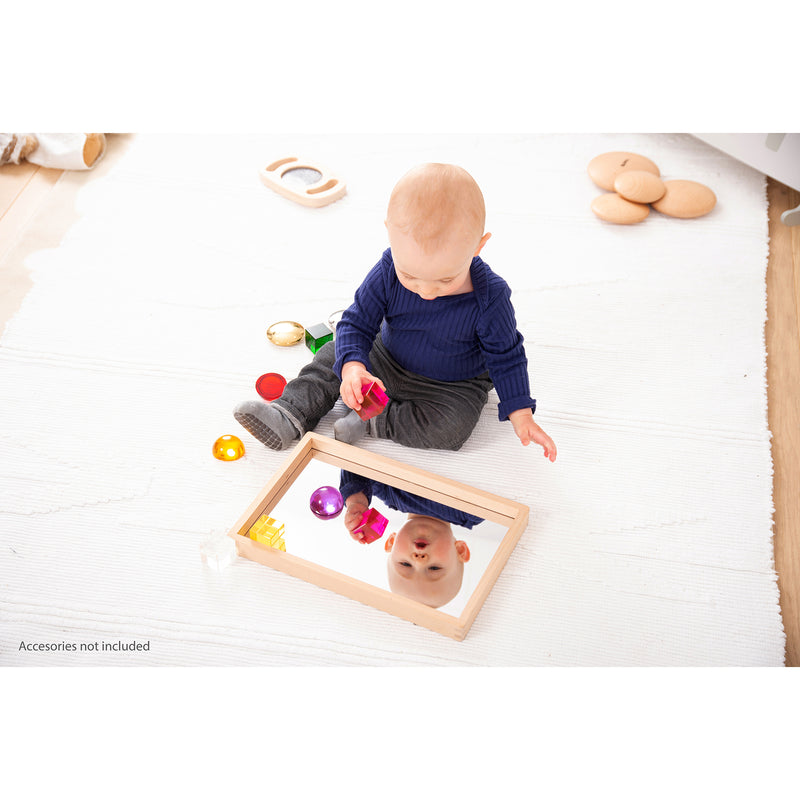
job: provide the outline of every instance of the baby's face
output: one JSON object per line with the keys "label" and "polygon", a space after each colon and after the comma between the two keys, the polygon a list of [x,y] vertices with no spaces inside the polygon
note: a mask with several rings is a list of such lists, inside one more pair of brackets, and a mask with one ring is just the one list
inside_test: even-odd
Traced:
{"label": "baby's face", "polygon": [[469,560],[469,549],[463,541],[456,541],[449,524],[437,519],[421,516],[411,516],[409,520],[397,533],[390,536],[385,546],[389,552],[388,565],[389,584],[392,591],[434,607],[438,607],[448,602],[459,592],[463,577],[463,564]]}
{"label": "baby's face", "polygon": [[432,300],[438,297],[466,293],[472,291],[470,268],[475,248],[470,244],[456,238],[443,244],[433,252],[425,252],[413,238],[387,221],[387,227],[397,278],[403,286],[426,300]]}

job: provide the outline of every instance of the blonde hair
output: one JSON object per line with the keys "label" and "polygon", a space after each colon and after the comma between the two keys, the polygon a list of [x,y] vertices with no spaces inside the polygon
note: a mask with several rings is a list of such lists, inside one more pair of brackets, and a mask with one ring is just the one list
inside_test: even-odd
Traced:
{"label": "blonde hair", "polygon": [[430,252],[454,236],[473,240],[476,247],[484,231],[485,221],[485,205],[482,193],[472,176],[463,168],[453,165],[438,163],[427,163],[414,168],[401,178],[392,191],[387,210],[387,221],[404,233],[411,236],[424,251]]}

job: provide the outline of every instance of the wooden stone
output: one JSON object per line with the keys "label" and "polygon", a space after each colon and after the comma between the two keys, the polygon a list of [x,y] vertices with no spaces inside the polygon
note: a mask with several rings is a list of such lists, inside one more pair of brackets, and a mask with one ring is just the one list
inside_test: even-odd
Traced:
{"label": "wooden stone", "polygon": [[671,180],[665,182],[666,191],[662,198],[652,204],[657,211],[668,216],[680,218],[695,218],[709,213],[716,204],[716,196],[710,188],[702,184],[688,180]]}
{"label": "wooden stone", "polygon": [[648,171],[635,170],[622,172],[616,178],[614,182],[614,188],[618,194],[629,201],[648,204],[657,201],[664,195],[666,188],[661,178]]}
{"label": "wooden stone", "polygon": [[618,175],[627,171],[645,171],[660,177],[660,170],[654,162],[643,156],[633,153],[621,151],[614,151],[599,155],[590,161],[587,169],[589,176],[596,185],[607,191],[614,191],[614,182]]}
{"label": "wooden stone", "polygon": [[649,215],[649,206],[627,200],[616,193],[607,193],[597,197],[591,204],[592,211],[601,219],[608,222],[619,224],[631,224],[643,221]]}

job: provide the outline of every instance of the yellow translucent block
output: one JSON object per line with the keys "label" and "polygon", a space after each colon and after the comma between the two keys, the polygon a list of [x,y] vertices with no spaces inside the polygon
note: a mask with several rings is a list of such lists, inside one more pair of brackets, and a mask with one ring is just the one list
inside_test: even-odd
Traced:
{"label": "yellow translucent block", "polygon": [[255,521],[248,531],[248,535],[250,538],[254,538],[254,534],[259,531],[263,530],[266,524],[267,516],[263,515]]}
{"label": "yellow translucent block", "polygon": [[266,530],[257,532],[250,538],[252,538],[261,543],[270,546],[275,546],[276,542],[282,539],[281,534]]}
{"label": "yellow translucent block", "polygon": [[276,530],[283,531],[283,524],[278,522],[277,520],[264,514],[255,521],[249,530],[250,532],[259,531],[268,528],[272,530]]}
{"label": "yellow translucent block", "polygon": [[286,552],[285,541],[282,536],[278,535],[274,535],[274,536],[262,538],[259,538],[258,541],[271,547],[277,549],[279,549]]}
{"label": "yellow translucent block", "polygon": [[279,522],[273,518],[268,518],[264,527],[264,532],[276,537],[282,536],[285,531],[284,524]]}
{"label": "yellow translucent block", "polygon": [[[269,546],[274,547],[283,542],[283,534],[285,530],[284,524],[279,522],[273,518],[263,514],[250,528],[248,534],[251,539],[260,542]],[[285,546],[279,549],[285,550]]]}

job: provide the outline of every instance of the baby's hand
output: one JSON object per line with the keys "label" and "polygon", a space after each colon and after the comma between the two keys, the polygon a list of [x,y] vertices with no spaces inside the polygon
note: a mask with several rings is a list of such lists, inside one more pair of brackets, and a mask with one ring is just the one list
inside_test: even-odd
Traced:
{"label": "baby's hand", "polygon": [[533,442],[543,447],[544,455],[552,462],[556,461],[557,450],[554,442],[533,419],[532,409],[520,409],[508,415],[516,434],[525,447]]}
{"label": "baby's hand", "polygon": [[342,381],[340,389],[341,396],[345,404],[356,411],[360,410],[363,399],[363,394],[361,390],[361,385],[376,382],[385,393],[385,387],[381,380],[370,374],[362,363],[357,361],[349,361],[342,366]]}
{"label": "baby's hand", "polygon": [[352,495],[346,499],[346,512],[344,520],[345,526],[353,539],[362,543],[363,536],[363,532],[354,533],[354,529],[359,525],[363,515],[369,508],[366,496],[362,492]]}

